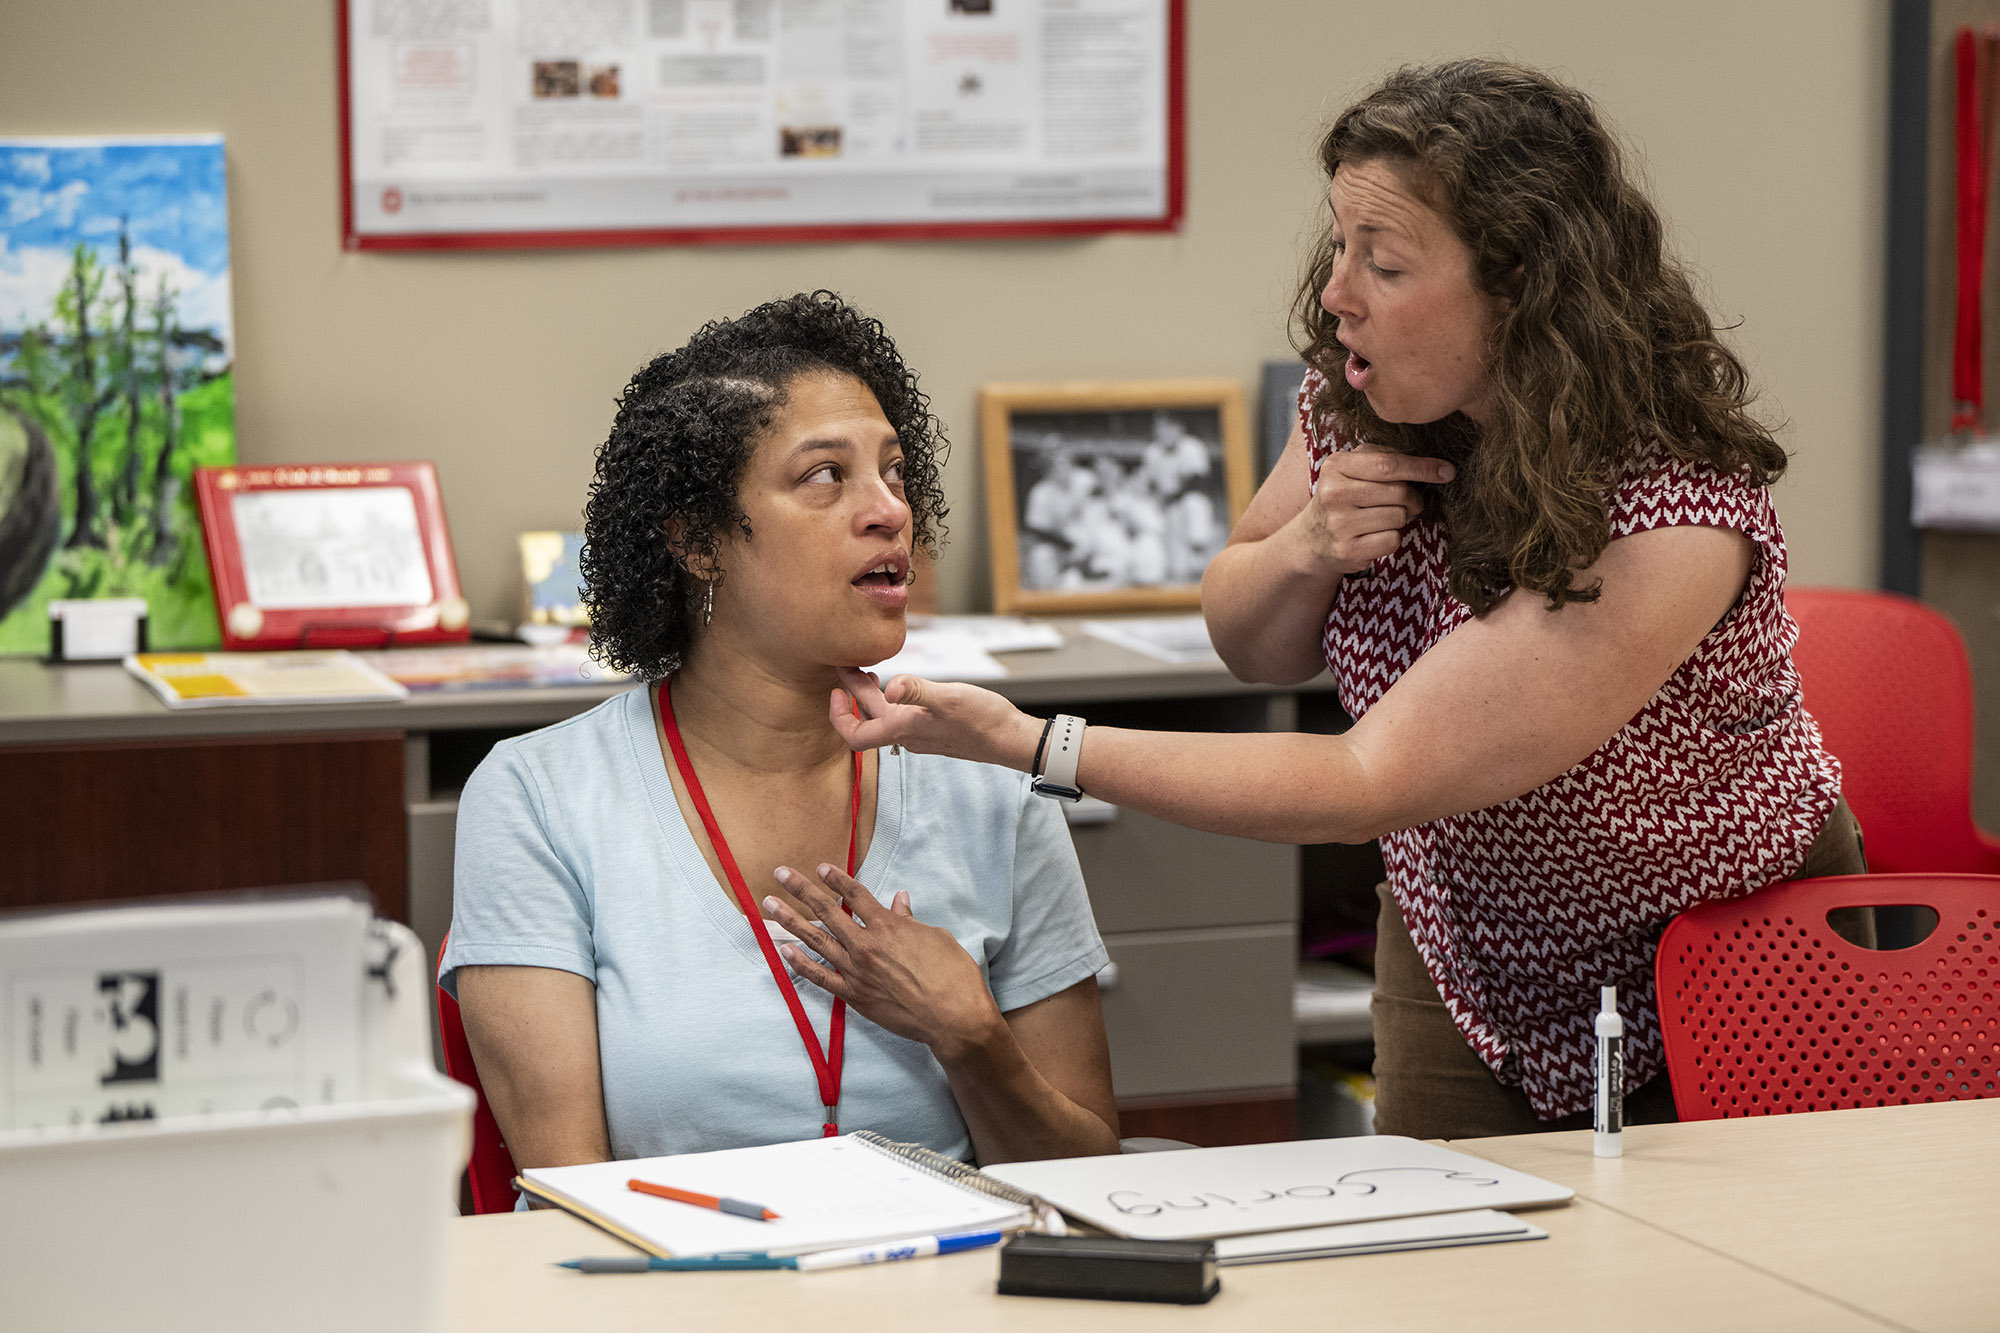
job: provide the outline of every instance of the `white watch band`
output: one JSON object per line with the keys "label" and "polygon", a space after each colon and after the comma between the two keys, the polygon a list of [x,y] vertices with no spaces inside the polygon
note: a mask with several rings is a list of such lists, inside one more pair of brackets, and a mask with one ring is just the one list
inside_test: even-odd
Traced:
{"label": "white watch band", "polygon": [[1041,759],[1040,768],[1031,785],[1034,793],[1074,802],[1083,794],[1077,783],[1077,771],[1085,725],[1082,719],[1067,715],[1058,715],[1053,719]]}

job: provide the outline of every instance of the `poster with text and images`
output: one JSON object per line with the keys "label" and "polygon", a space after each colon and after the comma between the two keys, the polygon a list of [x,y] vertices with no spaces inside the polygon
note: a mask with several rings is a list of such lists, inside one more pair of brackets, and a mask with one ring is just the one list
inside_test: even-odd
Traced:
{"label": "poster with text and images", "polygon": [[140,596],[147,602],[148,641],[156,649],[213,647],[220,639],[191,480],[194,467],[234,463],[233,342],[224,152],[222,137],[0,138],[0,653],[47,653],[50,600]]}
{"label": "poster with text and images", "polygon": [[1179,49],[1182,0],[342,0],[346,239],[349,248],[718,241],[912,235],[1008,235],[1173,227],[1179,218]]}

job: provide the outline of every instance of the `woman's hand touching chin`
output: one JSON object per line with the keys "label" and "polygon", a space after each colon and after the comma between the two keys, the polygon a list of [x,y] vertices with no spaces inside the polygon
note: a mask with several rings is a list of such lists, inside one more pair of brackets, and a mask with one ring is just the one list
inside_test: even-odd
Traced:
{"label": "woman's hand touching chin", "polygon": [[939,754],[1009,767],[1023,772],[1030,770],[1044,723],[1019,711],[1003,696],[970,684],[935,682],[911,675],[894,676],[884,688],[872,673],[853,668],[840,668],[841,688],[833,691],[829,708],[832,724],[852,750],[862,750],[895,744],[922,753]]}
{"label": "woman's hand touching chin", "polygon": [[820,865],[818,879],[785,866],[776,871],[777,880],[818,918],[808,922],[773,895],[763,905],[774,921],[797,936],[832,966],[816,962],[797,946],[787,943],[778,949],[799,976],[835,996],[885,1030],[927,1045],[945,1066],[1012,1038],[979,966],[949,931],[914,919],[907,893],[897,893],[891,906],[882,904],[860,883],[829,865]]}

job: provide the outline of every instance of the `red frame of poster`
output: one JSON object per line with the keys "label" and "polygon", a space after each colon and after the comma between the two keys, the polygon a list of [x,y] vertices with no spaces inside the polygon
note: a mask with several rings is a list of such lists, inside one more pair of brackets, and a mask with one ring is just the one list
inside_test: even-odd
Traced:
{"label": "red frame of poster", "polygon": [[795,225],[759,227],[595,229],[357,236],[354,227],[350,93],[349,0],[336,0],[339,116],[339,168],[343,249],[351,250],[496,249],[670,245],[787,244],[883,240],[942,240],[1013,239],[1118,232],[1171,232],[1179,229],[1184,208],[1185,0],[1168,0],[1167,67],[1167,205],[1165,215],[1154,218],[1065,219],[1042,222],[997,222]]}
{"label": "red frame of poster", "polygon": [[[244,650],[371,647],[462,642],[469,638],[469,612],[460,588],[434,465],[428,462],[206,467],[195,469],[196,493],[225,649]],[[411,490],[434,598],[426,605],[368,606],[263,610],[252,606],[230,497],[242,492],[311,489],[347,489],[394,485]],[[257,615],[240,620],[231,612],[249,606]]]}

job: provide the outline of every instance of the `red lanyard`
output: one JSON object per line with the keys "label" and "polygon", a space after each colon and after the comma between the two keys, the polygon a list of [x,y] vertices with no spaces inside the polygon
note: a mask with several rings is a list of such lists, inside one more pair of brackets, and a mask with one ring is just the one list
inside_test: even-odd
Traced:
{"label": "red lanyard", "polygon": [[[813,1068],[826,1116],[822,1127],[823,1137],[836,1136],[844,1055],[845,1000],[834,999],[828,1042],[823,1050],[791,979],[777,953],[765,921],[752,898],[708,802],[682,740],[670,699],[670,681],[661,681],[655,695],[661,724],[684,784],[739,905],[749,921],[762,954],[788,1008]],[[854,776],[851,800],[851,824],[846,870],[850,878],[855,873],[863,760],[858,750],[853,756]]]}

